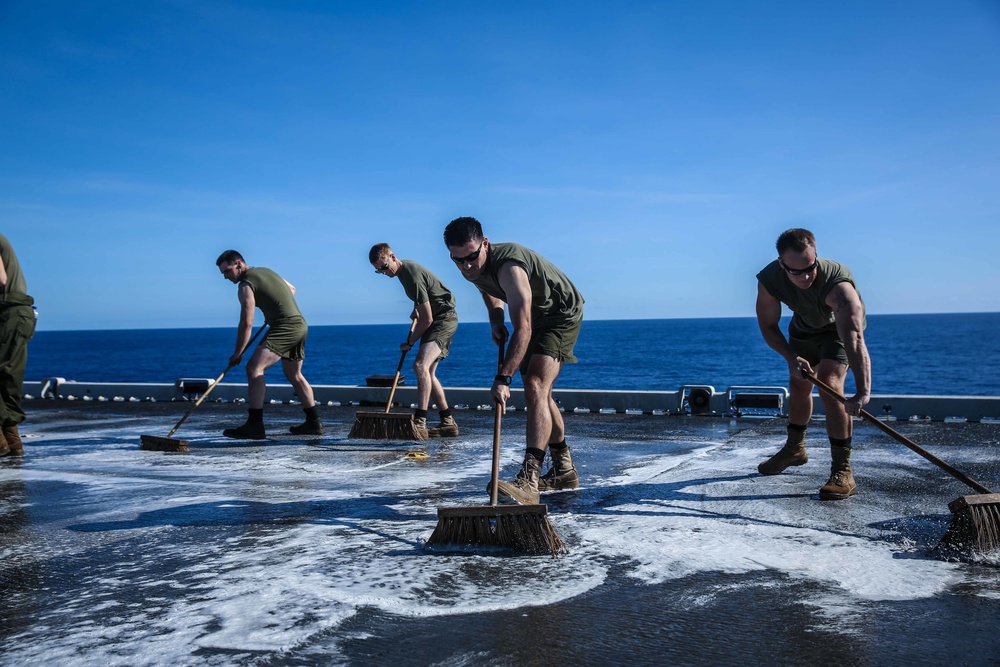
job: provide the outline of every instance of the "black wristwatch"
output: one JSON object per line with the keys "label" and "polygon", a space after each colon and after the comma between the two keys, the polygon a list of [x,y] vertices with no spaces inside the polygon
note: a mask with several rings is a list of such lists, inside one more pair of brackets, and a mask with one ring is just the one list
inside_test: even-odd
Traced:
{"label": "black wristwatch", "polygon": [[512,381],[512,376],[509,375],[497,374],[494,379],[494,382],[508,386],[510,386]]}

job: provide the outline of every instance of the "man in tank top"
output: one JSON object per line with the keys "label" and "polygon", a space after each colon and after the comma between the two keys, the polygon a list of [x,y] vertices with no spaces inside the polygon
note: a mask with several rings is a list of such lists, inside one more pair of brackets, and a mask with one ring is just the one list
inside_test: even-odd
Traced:
{"label": "man in tank top", "polygon": [[247,363],[249,416],[246,423],[239,427],[223,430],[224,437],[245,439],[265,439],[265,431],[262,414],[266,390],[264,372],[280,360],[284,373],[302,404],[306,416],[305,423],[289,427],[290,433],[297,435],[321,435],[323,431],[312,388],[302,373],[305,345],[308,327],[295,301],[295,288],[272,270],[261,267],[248,267],[242,255],[234,250],[227,250],[217,258],[217,265],[224,278],[238,285],[238,296],[241,308],[235,351],[229,360],[232,366],[238,365],[251,338],[255,309],[260,307],[269,329]]}
{"label": "man in tank top", "polygon": [[[415,327],[400,348],[401,354],[409,351],[418,340],[420,345],[413,367],[417,382],[417,407],[414,414],[415,428],[425,437],[451,437],[459,435],[459,429],[447,401],[444,390],[436,376],[437,364],[447,356],[458,322],[453,295],[443,283],[430,271],[414,261],[398,259],[388,244],[380,243],[370,248],[369,259],[376,272],[391,278],[398,278],[407,296],[415,304],[410,318],[416,319]],[[431,398],[437,406],[441,422],[435,427],[427,428],[427,412]]]}
{"label": "man in tank top", "polygon": [[0,416],[2,423],[0,434],[0,456],[23,456],[25,450],[17,426],[27,417],[22,407],[22,390],[27,360],[27,346],[35,331],[36,317],[33,298],[27,294],[26,282],[17,257],[11,244],[5,236],[0,235]]}
{"label": "man in tank top", "polygon": [[[808,461],[805,445],[806,428],[811,417],[813,384],[803,375],[810,372],[842,394],[848,368],[852,371],[857,391],[844,405],[820,391],[826,415],[826,428],[831,447],[831,477],[819,491],[820,500],[841,500],[855,494],[857,489],[850,464],[852,440],[852,420],[870,400],[871,378],[870,360],[864,337],[866,322],[864,305],[849,269],[835,261],[818,258],[814,235],[806,229],[788,229],[777,238],[778,257],[757,274],[758,286],[756,313],[760,330],[766,343],[787,361],[789,370],[789,395],[787,439],[781,450],[757,467],[762,475],[776,475],[790,466],[802,465]],[[787,340],[778,326],[783,303],[793,312]]]}
{"label": "man in tank top", "polygon": [[[514,243],[491,244],[475,218],[461,217],[449,222],[444,233],[445,245],[463,276],[480,290],[488,311],[493,341],[501,346],[508,340],[508,332],[504,323],[504,310],[507,305],[513,329],[503,362],[491,388],[492,397],[504,409],[510,394],[511,376],[519,369],[523,383],[527,414],[526,450],[523,465],[512,482],[498,482],[498,492],[505,500],[525,504],[538,504],[540,491],[577,488],[578,478],[565,438],[565,428],[561,413],[552,395],[553,386],[564,364],[577,362],[573,352],[582,323],[584,298],[564,273],[534,251]],[[540,471],[547,450],[552,454],[552,468],[543,476]]]}

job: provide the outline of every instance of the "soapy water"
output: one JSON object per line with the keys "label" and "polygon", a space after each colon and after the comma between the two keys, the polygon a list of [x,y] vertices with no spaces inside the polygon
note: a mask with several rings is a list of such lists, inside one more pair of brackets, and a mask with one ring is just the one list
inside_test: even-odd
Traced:
{"label": "soapy water", "polygon": [[[969,493],[897,447],[878,441],[857,449],[855,468],[862,493],[845,503],[818,502],[815,491],[825,482],[829,458],[816,446],[809,464],[772,478],[756,475],[756,465],[782,445],[784,428],[717,422],[672,429],[670,420],[640,419],[638,428],[609,428],[597,418],[570,423],[570,441],[583,486],[575,491],[545,494],[551,521],[570,549],[562,558],[520,557],[477,549],[428,549],[424,543],[435,526],[437,507],[487,504],[490,438],[488,414],[466,413],[461,437],[424,443],[385,443],[346,439],[349,417],[317,441],[280,435],[263,444],[222,440],[208,415],[193,419],[184,436],[193,442],[190,454],[139,451],[139,435],[164,431],[161,417],[95,418],[84,425],[54,417],[27,439],[28,458],[0,466],[5,660],[10,664],[270,664],[290,655],[320,664],[356,663],[357,655],[343,647],[363,644],[367,634],[352,627],[361,617],[378,616],[373,636],[389,625],[445,617],[489,619],[491,615],[570,607],[612,589],[642,591],[702,581],[680,599],[691,610],[722,605],[734,595],[767,595],[776,587],[798,586],[810,628],[836,627],[844,637],[865,632],[864,607],[892,603],[921,603],[959,594],[1000,611],[1000,582],[996,569],[933,558],[932,548],[948,526],[947,500]],[[509,417],[502,450],[503,476],[511,477],[523,450],[523,421]],[[457,643],[444,652],[451,664],[505,664],[497,655]],[[988,447],[962,447],[963,464],[990,468]],[[414,449],[428,453],[426,460],[405,457]],[[401,663],[431,661],[405,655]]]}

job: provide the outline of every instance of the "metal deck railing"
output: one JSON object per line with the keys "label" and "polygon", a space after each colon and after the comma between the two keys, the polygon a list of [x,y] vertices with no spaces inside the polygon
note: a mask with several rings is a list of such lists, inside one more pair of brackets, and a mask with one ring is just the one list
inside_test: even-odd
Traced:
{"label": "metal deck railing", "polygon": [[[788,398],[787,388],[770,386],[734,386],[720,391],[709,385],[686,384],[676,390],[657,390],[555,389],[552,394],[565,412],[574,412],[707,416],[741,418],[784,416]],[[196,399],[214,380],[210,378],[181,378],[172,383],[125,383],[72,381],[54,377],[24,383],[25,399],[120,401],[125,402],[180,401]],[[866,409],[887,419],[978,422],[1000,420],[1000,396],[875,395]],[[313,385],[316,402],[329,405],[385,406],[390,388],[359,385]],[[487,387],[446,387],[449,400],[456,407],[474,408],[491,405]],[[208,400],[216,402],[246,401],[246,383],[219,383]],[[298,400],[289,384],[268,384],[268,396],[270,403],[294,403]],[[416,399],[416,387],[401,386],[396,389],[394,406],[410,406]],[[523,389],[513,388],[510,406],[518,410],[524,407]],[[825,412],[822,402],[814,395],[814,416]]]}

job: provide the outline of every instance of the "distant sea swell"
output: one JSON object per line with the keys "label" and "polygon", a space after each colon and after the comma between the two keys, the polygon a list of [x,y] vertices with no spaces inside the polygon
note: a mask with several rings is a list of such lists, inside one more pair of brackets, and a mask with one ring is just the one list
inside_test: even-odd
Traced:
{"label": "distant sea swell", "polygon": [[[576,350],[580,363],[566,365],[556,387],[629,390],[674,390],[685,384],[707,384],[721,391],[731,386],[785,386],[788,370],[782,359],[764,344],[753,317],[737,318],[585,321]],[[1000,360],[991,345],[1000,330],[1000,313],[961,314],[869,315],[866,337],[872,361],[874,393],[895,394],[1000,395]],[[171,382],[180,377],[215,377],[225,368],[234,343],[235,328],[37,332],[29,347],[28,380],[51,377],[98,382]],[[313,384],[363,384],[368,375],[393,373],[399,360],[398,344],[406,334],[407,322],[394,325],[310,326],[304,373]],[[495,372],[495,352],[486,323],[464,323],[459,326],[449,357],[439,365],[438,376],[445,386],[484,386],[490,383]],[[286,382],[277,366],[268,373],[268,382]],[[244,379],[242,368],[232,370],[226,381],[238,382]],[[403,368],[412,385],[411,355]]]}

